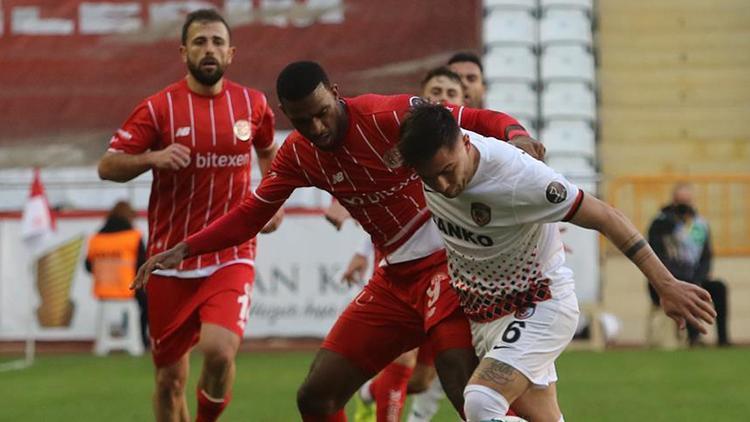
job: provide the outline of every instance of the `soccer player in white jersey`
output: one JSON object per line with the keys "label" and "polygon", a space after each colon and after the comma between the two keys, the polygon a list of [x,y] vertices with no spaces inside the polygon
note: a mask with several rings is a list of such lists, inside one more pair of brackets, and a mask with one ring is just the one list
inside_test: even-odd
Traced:
{"label": "soccer player in white jersey", "polygon": [[556,375],[554,362],[573,337],[579,315],[572,272],[564,266],[565,255],[555,222],[564,221],[601,232],[637,266],[660,295],[663,310],[683,328],[688,323],[705,333],[703,322],[712,324],[716,315],[709,294],[698,286],[677,280],[667,270],[632,224],[622,213],[581,190],[541,162],[513,147],[494,139],[462,133],[446,107],[426,105],[414,109],[402,125],[399,149],[405,163],[415,169],[424,182],[427,202],[446,245],[452,287],[458,292],[462,307],[471,321],[474,346],[481,360],[464,392],[466,417],[469,422],[488,421],[503,417],[511,404],[519,415],[529,420],[557,422],[564,420],[556,399]]}

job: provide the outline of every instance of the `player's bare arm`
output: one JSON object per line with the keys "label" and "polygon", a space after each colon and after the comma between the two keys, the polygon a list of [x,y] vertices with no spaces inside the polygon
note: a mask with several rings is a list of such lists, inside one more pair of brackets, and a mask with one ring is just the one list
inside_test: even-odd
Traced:
{"label": "player's bare arm", "polygon": [[[508,142],[518,148],[524,151],[533,157],[539,160],[543,160],[546,152],[545,146],[539,141],[529,136],[525,135],[518,135],[510,138]],[[512,136],[512,128],[510,131],[511,136]]]}
{"label": "player's bare arm", "polygon": [[139,154],[130,154],[118,152],[107,152],[102,158],[98,166],[98,173],[100,178],[104,180],[109,180],[123,183],[131,180],[143,173],[154,168],[176,171],[186,167],[190,164],[191,159],[190,148],[181,144],[174,143],[161,150],[153,151],[149,151]]}
{"label": "player's bare arm", "polygon": [[[256,153],[258,157],[258,164],[262,177],[265,177],[271,167],[271,164],[278,150],[278,145],[274,143],[274,144],[267,148],[263,149],[256,149]],[[283,208],[280,208],[276,213],[260,232],[264,234],[270,233],[276,230],[282,222],[284,214]]]}
{"label": "player's bare arm", "polygon": [[659,293],[662,309],[684,329],[686,321],[706,335],[707,330],[703,323],[713,324],[716,316],[709,293],[700,287],[676,279],[665,267],[642,236],[628,219],[618,210],[590,195],[585,195],[579,209],[570,221],[578,226],[596,230],[603,234],[627,256],[640,270]]}

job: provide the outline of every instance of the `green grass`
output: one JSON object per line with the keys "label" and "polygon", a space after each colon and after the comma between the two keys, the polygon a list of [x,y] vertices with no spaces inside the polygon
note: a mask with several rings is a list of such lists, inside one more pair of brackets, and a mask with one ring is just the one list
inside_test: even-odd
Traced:
{"label": "green grass", "polygon": [[[604,353],[572,352],[564,354],[558,361],[560,402],[567,421],[750,421],[750,351],[741,349],[703,349],[676,352],[634,351],[612,351]],[[98,358],[86,355],[40,356],[33,367],[25,370],[0,373],[0,421],[151,421],[152,368],[150,359],[121,356]],[[306,373],[312,353],[277,353],[244,353],[238,357],[238,373],[233,401],[222,421],[298,421],[294,399],[296,389]],[[200,361],[193,358],[189,396],[191,411],[194,415],[194,388]],[[457,421],[446,400],[434,421]]]}

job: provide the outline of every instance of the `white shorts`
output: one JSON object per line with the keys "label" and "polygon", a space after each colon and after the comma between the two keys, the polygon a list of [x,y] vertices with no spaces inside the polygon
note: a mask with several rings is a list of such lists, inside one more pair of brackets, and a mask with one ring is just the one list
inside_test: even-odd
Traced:
{"label": "white shorts", "polygon": [[559,298],[553,298],[526,309],[490,322],[484,323],[470,322],[475,350],[479,358],[491,358],[511,366],[528,378],[533,385],[544,387],[558,380],[554,365],[555,361],[572,339],[577,325],[579,313],[577,298],[572,291]]}

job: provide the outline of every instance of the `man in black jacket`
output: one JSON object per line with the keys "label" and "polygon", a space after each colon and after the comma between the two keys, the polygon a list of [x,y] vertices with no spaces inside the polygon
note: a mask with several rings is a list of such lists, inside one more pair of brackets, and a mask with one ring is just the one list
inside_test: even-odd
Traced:
{"label": "man in black jacket", "polygon": [[[726,323],[727,315],[727,289],[724,281],[711,279],[710,273],[712,257],[710,230],[708,224],[697,212],[693,206],[692,186],[686,183],[679,183],[674,187],[672,203],[664,207],[649,227],[648,238],[652,248],[665,265],[677,278],[700,285],[711,294],[717,313],[717,325],[718,345],[723,346],[729,345]],[[691,346],[699,344],[699,332],[688,325],[688,338]],[[650,295],[653,304],[659,306],[659,297],[649,284]]]}

